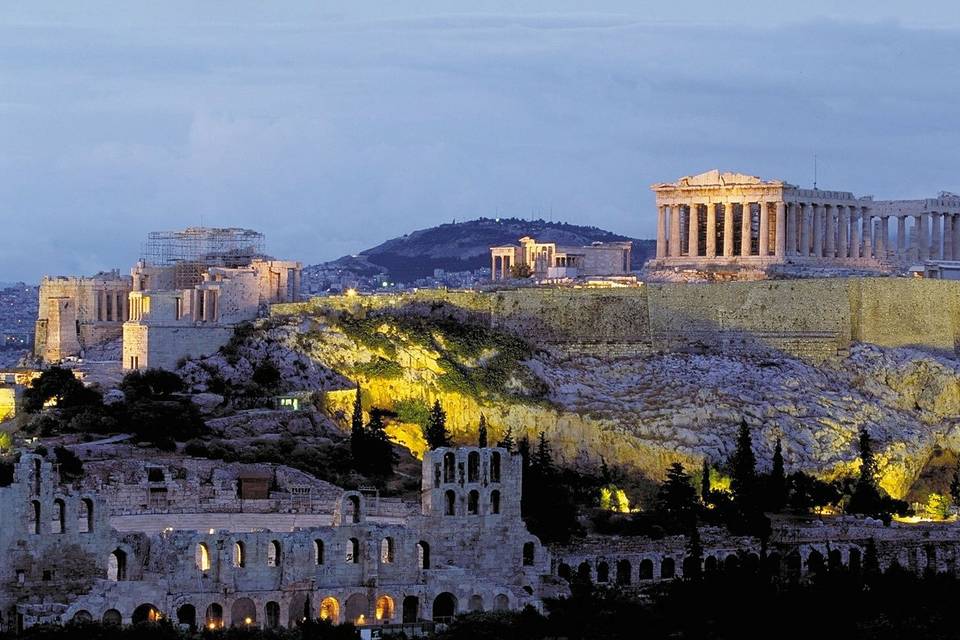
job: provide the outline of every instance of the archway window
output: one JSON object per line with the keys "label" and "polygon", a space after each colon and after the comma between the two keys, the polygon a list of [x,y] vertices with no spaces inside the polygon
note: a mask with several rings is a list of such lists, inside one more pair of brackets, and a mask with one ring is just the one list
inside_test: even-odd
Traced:
{"label": "archway window", "polygon": [[498,490],[493,490],[490,495],[490,513],[495,514],[500,514],[500,509],[501,495]]}
{"label": "archway window", "polygon": [[72,620],[78,623],[88,623],[93,621],[93,617],[91,613],[87,610],[79,610],[73,615]]}
{"label": "archway window", "polygon": [[324,564],[324,543],[322,539],[316,539],[314,542],[314,559],[316,565],[320,565]]}
{"label": "archway window", "polygon": [[267,629],[277,629],[280,625],[280,607],[278,602],[270,601],[265,604],[265,625]]}
{"label": "archway window", "polygon": [[432,618],[434,622],[449,623],[457,613],[457,601],[454,595],[448,592],[443,592],[436,597],[433,604]]}
{"label": "archway window", "polygon": [[468,602],[468,611],[472,613],[478,613],[484,611],[484,607],[483,600],[482,596],[476,594],[471,596]]}
{"label": "archway window", "polygon": [[116,549],[108,556],[108,565],[107,576],[109,580],[116,581],[123,581],[127,579],[127,555],[122,549]]}
{"label": "archway window", "polygon": [[145,603],[138,606],[134,611],[131,617],[132,624],[137,624],[147,622],[151,623],[156,622],[161,618],[160,610],[154,605],[149,603]]}
{"label": "archway window", "polygon": [[478,490],[471,490],[468,495],[468,515],[479,515],[479,508],[480,496]]}
{"label": "archway window", "polygon": [[196,548],[195,555],[196,567],[202,572],[210,571],[211,566],[211,561],[208,546],[204,543],[199,543]]}
{"label": "archway window", "polygon": [[381,563],[386,564],[391,564],[394,562],[395,548],[393,537],[386,537],[381,540],[380,551]]}
{"label": "archway window", "polygon": [[366,594],[354,593],[346,599],[344,606],[346,622],[351,622],[357,625],[362,625],[366,623],[369,610],[370,599]]}
{"label": "archway window", "polygon": [[255,603],[249,598],[244,597],[236,599],[231,606],[231,622],[232,626],[241,627],[253,627],[257,621],[257,615]]}
{"label": "archway window", "polygon": [[509,609],[509,600],[507,595],[503,594],[498,594],[494,599],[494,611],[505,611]]}
{"label": "archway window", "polygon": [[625,559],[617,562],[616,579],[617,584],[622,585],[630,585],[632,582],[632,567],[630,561]]}
{"label": "archway window", "polygon": [[531,566],[534,564],[535,554],[535,546],[533,542],[527,542],[523,544],[522,557],[522,564],[525,566]]}
{"label": "archway window", "polygon": [[348,496],[348,501],[350,505],[351,522],[355,523],[359,523],[361,519],[361,510],[360,501],[359,497],[355,495]]}
{"label": "archway window", "polygon": [[355,564],[360,562],[360,544],[358,538],[351,538],[347,541],[345,559],[348,564]]}
{"label": "archway window", "polygon": [[609,581],[609,564],[605,561],[601,561],[597,566],[597,583],[605,583]]}
{"label": "archway window", "polygon": [[480,478],[480,454],[476,451],[471,451],[468,455],[468,476],[467,481],[473,483],[479,482]]}
{"label": "archway window", "polygon": [[326,597],[321,601],[319,614],[320,620],[328,620],[334,623],[339,623],[339,603],[336,598],[330,597]]}
{"label": "archway window", "polygon": [[267,566],[272,567],[278,567],[281,565],[282,559],[281,547],[279,541],[273,540],[268,544],[267,555]]}
{"label": "archway window", "polygon": [[452,490],[447,490],[445,493],[445,515],[450,516],[455,515],[456,505],[456,493]]}
{"label": "archway window", "polygon": [[500,482],[501,454],[496,451],[491,454],[490,463],[490,482]]}
{"label": "archway window", "polygon": [[417,622],[419,618],[419,598],[416,596],[406,596],[402,603],[402,621],[404,624],[408,624]]}
{"label": "archway window", "polygon": [[660,575],[661,579],[672,579],[675,575],[675,561],[670,557],[662,559],[661,566]]}
{"label": "archway window", "polygon": [[217,603],[212,603],[207,608],[205,614],[205,624],[206,628],[212,630],[221,629],[223,626],[223,609],[221,605]]}
{"label": "archway window", "polygon": [[445,483],[455,482],[455,455],[451,452],[446,452],[443,457],[443,479]]}
{"label": "archway window", "polygon": [[807,561],[807,568],[810,573],[815,574],[822,572],[824,563],[823,555],[818,550],[812,550],[809,555]]}
{"label": "archway window", "polygon": [[31,503],[30,515],[31,519],[29,525],[29,531],[33,534],[40,534],[41,526],[41,509],[40,502],[34,499]]}
{"label": "archway window", "polygon": [[653,561],[648,558],[642,560],[639,565],[638,572],[638,576],[640,580],[652,580],[654,576],[654,572]]}
{"label": "archway window", "polygon": [[110,609],[105,611],[101,619],[102,623],[107,626],[120,626],[122,623],[122,617],[119,611],[115,609]]}
{"label": "archway window", "polygon": [[53,506],[54,508],[53,518],[51,522],[51,532],[57,534],[61,534],[65,532],[65,515],[66,509],[64,501],[58,498],[54,500]]}
{"label": "archway window", "polygon": [[94,508],[93,501],[89,498],[83,498],[80,502],[80,516],[78,522],[80,532],[85,533],[93,532],[94,528]]}
{"label": "archway window", "polygon": [[423,569],[430,569],[431,563],[430,552],[430,548],[428,543],[424,541],[420,541],[417,544],[418,568]]}
{"label": "archway window", "polygon": [[41,460],[38,458],[34,460],[34,464],[33,477],[34,483],[33,490],[33,494],[39,496],[41,492],[41,480],[42,476],[41,471]]}
{"label": "archway window", "polygon": [[177,621],[178,625],[184,625],[191,631],[195,631],[196,627],[196,610],[194,606],[188,603],[181,606],[176,610]]}
{"label": "archway window", "polygon": [[579,580],[586,582],[591,581],[591,567],[588,562],[584,561],[578,567],[577,575]]}
{"label": "archway window", "polygon": [[377,599],[375,607],[375,617],[377,621],[388,623],[394,618],[394,601],[389,595],[382,595]]}
{"label": "archway window", "polygon": [[244,542],[240,541],[236,541],[234,545],[233,564],[235,567],[242,568],[246,566],[246,551]]}

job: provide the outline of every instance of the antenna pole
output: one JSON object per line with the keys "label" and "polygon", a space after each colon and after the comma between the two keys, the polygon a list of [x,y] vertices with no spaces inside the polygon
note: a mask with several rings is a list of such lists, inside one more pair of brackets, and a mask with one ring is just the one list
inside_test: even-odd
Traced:
{"label": "antenna pole", "polygon": [[818,155],[814,154],[814,181],[813,186],[815,191],[817,188],[817,156]]}

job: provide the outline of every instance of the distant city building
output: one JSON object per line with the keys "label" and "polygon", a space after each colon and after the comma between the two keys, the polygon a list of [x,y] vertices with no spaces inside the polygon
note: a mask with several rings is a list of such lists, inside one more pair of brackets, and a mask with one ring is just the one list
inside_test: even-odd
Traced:
{"label": "distant city building", "polygon": [[491,280],[500,281],[521,275],[528,275],[540,280],[571,279],[581,277],[625,275],[630,272],[632,242],[595,242],[589,245],[574,247],[559,246],[555,243],[538,242],[529,236],[519,239],[519,245],[491,247]]}

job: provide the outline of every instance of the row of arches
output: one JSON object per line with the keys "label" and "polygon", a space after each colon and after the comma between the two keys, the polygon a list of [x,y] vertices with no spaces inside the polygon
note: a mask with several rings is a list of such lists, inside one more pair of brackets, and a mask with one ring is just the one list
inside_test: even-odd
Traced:
{"label": "row of arches", "polygon": [[[358,538],[352,537],[344,541],[343,559],[346,564],[358,564],[362,559],[362,545]],[[195,563],[198,570],[205,573],[212,568],[212,557],[210,548],[206,542],[199,542],[195,549]],[[379,560],[381,564],[394,564],[396,557],[396,541],[391,535],[381,539],[379,546]],[[283,550],[279,541],[271,539],[266,548],[266,566],[271,567],[279,567],[282,563]],[[248,558],[246,542],[238,540],[233,543],[232,556],[232,565],[237,568],[247,567]],[[428,542],[421,541],[416,544],[417,561],[419,569],[430,569]],[[320,538],[313,540],[313,560],[315,565],[319,566],[326,563],[326,543]]]}
{"label": "row of arches", "polygon": [[501,494],[499,490],[494,490],[490,492],[487,500],[481,505],[481,493],[477,490],[470,490],[466,496],[466,504],[462,505],[458,499],[458,493],[452,489],[447,489],[444,494],[444,515],[448,516],[463,515],[496,515],[501,513]]}
{"label": "row of arches", "polygon": [[467,452],[465,470],[462,461],[458,466],[456,453],[452,451],[448,451],[443,454],[442,465],[435,465],[435,485],[457,483],[461,485],[465,483],[499,483],[501,479],[501,453],[497,451],[490,451],[488,459],[488,463],[485,467],[481,468],[481,453],[478,449]]}
{"label": "row of arches", "polygon": [[[67,534],[69,521],[67,504],[63,498],[55,498],[51,505],[51,514],[49,524],[49,532],[53,534]],[[94,505],[91,498],[82,498],[78,504],[78,512],[75,519],[77,531],[81,533],[89,533],[94,531]],[[42,524],[43,520],[41,504],[40,500],[31,500],[27,513],[28,518],[27,529],[29,534],[38,535],[42,533]]]}

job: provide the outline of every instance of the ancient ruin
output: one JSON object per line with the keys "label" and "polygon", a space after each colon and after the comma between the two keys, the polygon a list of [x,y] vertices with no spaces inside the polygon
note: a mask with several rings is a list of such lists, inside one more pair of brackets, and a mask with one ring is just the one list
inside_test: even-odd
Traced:
{"label": "ancient ruin", "polygon": [[539,242],[529,236],[519,239],[519,245],[491,247],[491,280],[498,281],[510,279],[525,273],[539,280],[561,280],[589,276],[611,276],[629,274],[632,242],[595,242],[590,245],[578,247],[559,246],[552,242]]}

